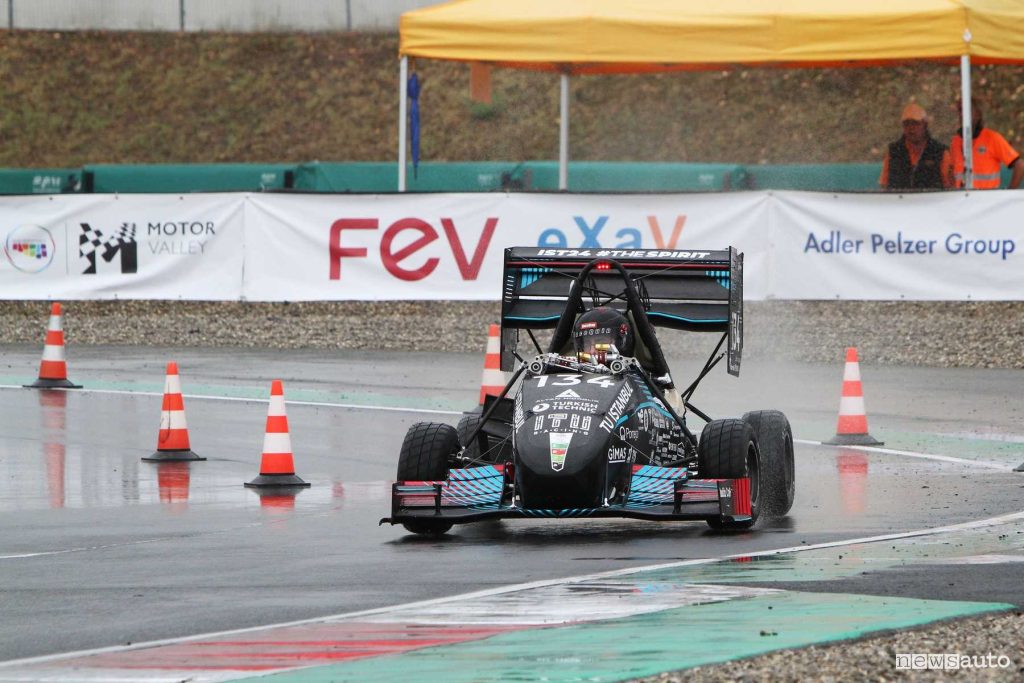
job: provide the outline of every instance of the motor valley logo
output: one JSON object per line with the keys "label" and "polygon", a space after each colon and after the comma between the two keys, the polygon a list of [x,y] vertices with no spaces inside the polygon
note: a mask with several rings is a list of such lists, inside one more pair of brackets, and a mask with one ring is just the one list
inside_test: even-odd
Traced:
{"label": "motor valley logo", "polygon": [[138,249],[136,239],[136,224],[125,222],[111,234],[105,238],[103,232],[92,227],[87,223],[80,223],[81,231],[79,237],[79,257],[87,262],[82,274],[97,274],[97,254],[101,257],[104,262],[111,263],[115,257],[119,256],[120,273],[125,274],[133,274],[138,272]]}
{"label": "motor valley logo", "polygon": [[50,231],[39,225],[22,225],[15,228],[8,233],[4,243],[4,254],[9,263],[17,270],[31,274],[42,272],[52,263],[56,247],[55,242]]}
{"label": "motor valley logo", "polygon": [[116,257],[122,274],[132,274],[138,271],[140,241],[144,246],[146,254],[156,257],[199,257],[205,254],[209,242],[217,236],[217,227],[214,221],[148,221],[144,223],[125,221],[116,229],[111,231],[95,227],[88,223],[80,223],[79,244],[79,259],[84,262],[83,274],[96,274],[99,269],[103,269],[102,262],[112,263]]}

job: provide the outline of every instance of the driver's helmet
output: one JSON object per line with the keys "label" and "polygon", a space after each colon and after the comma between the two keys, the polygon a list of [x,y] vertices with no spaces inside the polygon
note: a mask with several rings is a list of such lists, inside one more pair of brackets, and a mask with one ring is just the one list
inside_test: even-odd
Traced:
{"label": "driver's helmet", "polygon": [[577,319],[573,331],[573,340],[578,359],[582,361],[596,363],[605,363],[609,356],[632,356],[634,349],[634,335],[631,323],[624,315],[609,307],[598,307],[586,312]]}

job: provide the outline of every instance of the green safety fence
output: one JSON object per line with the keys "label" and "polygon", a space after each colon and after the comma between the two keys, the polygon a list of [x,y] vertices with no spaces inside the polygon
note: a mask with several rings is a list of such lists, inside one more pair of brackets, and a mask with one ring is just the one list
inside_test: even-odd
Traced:
{"label": "green safety fence", "polygon": [[[389,162],[315,162],[291,164],[91,165],[83,168],[0,169],[0,195],[52,194],[74,192],[113,193],[165,193],[291,190],[327,193],[371,193],[394,192],[397,188],[397,164]],[[569,164],[569,188],[570,192],[715,192],[745,190],[797,190],[839,192],[877,191],[880,163],[755,165],[679,163],[576,161]],[[558,163],[553,161],[499,162],[423,162],[414,175],[410,164],[406,185],[410,192],[558,191]],[[1004,168],[1001,187],[1007,187],[1012,172]]]}
{"label": "green safety fence", "polygon": [[[721,191],[747,188],[746,173],[743,166],[730,164],[645,163],[641,162],[572,162],[569,166],[569,190],[576,192],[634,192]],[[526,162],[422,162],[414,175],[410,166],[407,176],[407,189],[412,192],[483,192],[507,190],[516,191],[558,191],[558,163],[551,161],[530,161]],[[296,170],[294,189],[313,192],[367,192],[394,191],[397,187],[397,168],[394,163],[382,162],[345,163],[341,162],[315,162],[301,165]]]}
{"label": "green safety fence", "polygon": [[83,191],[98,193],[166,193],[282,190],[292,187],[295,166],[290,164],[240,164],[198,164],[122,165],[91,165],[83,168]]}
{"label": "green safety fence", "polygon": [[55,194],[81,191],[81,169],[54,168],[44,169],[0,169],[0,195]]}
{"label": "green safety fence", "polygon": [[[296,171],[294,189],[312,192],[394,192],[397,188],[398,168],[395,162],[314,162],[299,165]],[[407,174],[407,189],[412,192],[484,192],[508,189],[509,174],[517,165],[510,162],[426,162],[420,164],[415,173],[410,165]]]}
{"label": "green safety fence", "polygon": [[[568,182],[569,190],[575,192],[705,192],[739,190],[747,188],[746,171],[742,165],[728,164],[581,161],[569,163]],[[517,176],[524,176],[531,186],[523,189],[548,190],[558,190],[558,163],[553,161],[525,162],[517,172]]]}
{"label": "green safety fence", "polygon": [[797,164],[748,166],[746,170],[750,189],[799,190],[849,192],[870,191],[877,190],[881,167],[881,163],[849,163],[847,164]]}

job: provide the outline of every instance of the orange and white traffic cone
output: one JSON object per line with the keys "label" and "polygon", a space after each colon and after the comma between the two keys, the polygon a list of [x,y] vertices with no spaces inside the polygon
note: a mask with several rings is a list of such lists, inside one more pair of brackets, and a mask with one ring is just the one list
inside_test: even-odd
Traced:
{"label": "orange and white traffic cone", "polygon": [[282,384],[281,380],[273,380],[267,417],[264,443],[259,476],[243,485],[250,487],[259,488],[274,487],[307,487],[311,485],[295,475],[295,471]]}
{"label": "orange and white traffic cone", "polygon": [[67,379],[67,368],[65,358],[64,336],[62,329],[62,308],[60,303],[54,302],[51,307],[51,312],[37,381],[24,387],[31,388],[81,388],[81,385],[74,384]]}
{"label": "orange and white traffic cone", "polygon": [[184,461],[193,461],[206,460],[190,450],[190,444],[183,398],[177,364],[170,361],[167,366],[165,384],[156,452],[141,460],[151,462]]}
{"label": "orange and white traffic cone", "polygon": [[479,405],[484,405],[485,397],[489,395],[496,396],[500,395],[506,384],[505,374],[500,367],[500,326],[496,324],[490,324],[488,334],[484,367],[482,376],[479,400]]}
{"label": "orange and white traffic cone", "polygon": [[857,351],[856,347],[848,347],[846,351],[846,359],[836,435],[830,440],[822,443],[832,445],[852,445],[875,446],[884,444],[868,434],[867,419],[863,394]]}

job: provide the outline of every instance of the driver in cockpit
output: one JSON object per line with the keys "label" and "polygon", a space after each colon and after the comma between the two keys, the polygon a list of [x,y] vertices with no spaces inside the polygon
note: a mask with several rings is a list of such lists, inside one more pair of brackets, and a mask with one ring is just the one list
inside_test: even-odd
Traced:
{"label": "driver in cockpit", "polygon": [[617,357],[633,357],[635,341],[632,325],[624,315],[609,307],[597,307],[581,315],[575,323],[573,330],[573,340],[578,361],[602,365],[606,365]]}
{"label": "driver in cockpit", "polygon": [[[638,361],[648,372],[653,371],[645,361],[647,357],[637,346],[635,333],[631,321],[621,313],[609,307],[598,307],[581,314],[573,326],[573,340],[577,358],[581,362],[607,366],[615,358],[639,356]],[[683,412],[684,406],[679,393],[672,384],[670,375],[666,374],[661,377],[653,377],[654,381],[660,388],[665,398],[676,411]]]}

